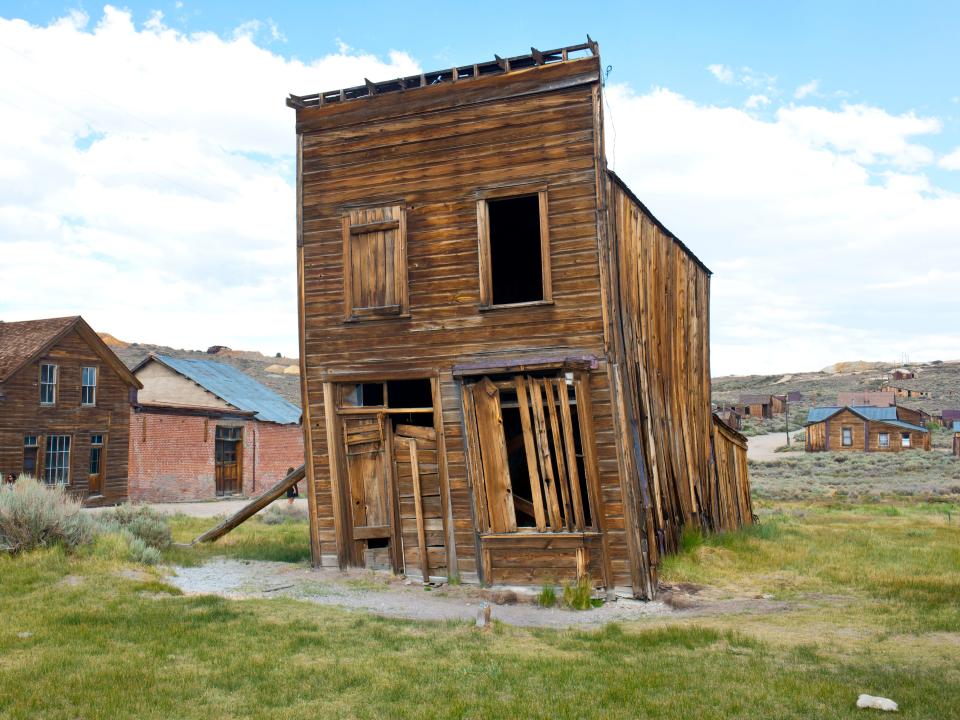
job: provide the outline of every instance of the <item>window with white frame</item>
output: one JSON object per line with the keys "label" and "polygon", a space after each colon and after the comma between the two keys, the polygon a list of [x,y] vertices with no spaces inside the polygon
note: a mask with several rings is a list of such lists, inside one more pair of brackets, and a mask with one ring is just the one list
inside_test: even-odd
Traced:
{"label": "window with white frame", "polygon": [[58,366],[56,364],[44,363],[40,365],[40,401],[41,405],[52,405],[56,403]]}
{"label": "window with white frame", "polygon": [[97,372],[97,367],[82,367],[81,378],[81,404],[85,406],[94,406],[96,402]]}
{"label": "window with white frame", "polygon": [[44,462],[44,482],[48,484],[68,484],[70,479],[70,455],[71,437],[67,435],[49,435],[46,439]]}
{"label": "window with white frame", "polygon": [[850,447],[853,443],[852,428],[848,427],[842,427],[842,445],[845,447]]}
{"label": "window with white frame", "polygon": [[911,447],[911,437],[909,432],[905,432],[901,434],[901,443],[902,447]]}
{"label": "window with white frame", "polygon": [[879,447],[884,448],[888,448],[890,443],[890,438],[889,433],[878,433],[878,443]]}

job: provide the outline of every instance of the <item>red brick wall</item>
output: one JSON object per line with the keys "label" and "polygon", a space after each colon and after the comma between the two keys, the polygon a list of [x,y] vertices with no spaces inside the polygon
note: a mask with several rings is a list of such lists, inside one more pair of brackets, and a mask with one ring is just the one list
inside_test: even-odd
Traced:
{"label": "red brick wall", "polygon": [[282,478],[288,468],[301,466],[304,461],[302,429],[296,425],[279,425],[250,420],[242,421],[219,420],[215,418],[133,411],[131,415],[129,473],[129,492],[131,501],[150,502],[171,502],[215,499],[214,463],[215,429],[218,424],[243,425],[242,495],[256,496]]}

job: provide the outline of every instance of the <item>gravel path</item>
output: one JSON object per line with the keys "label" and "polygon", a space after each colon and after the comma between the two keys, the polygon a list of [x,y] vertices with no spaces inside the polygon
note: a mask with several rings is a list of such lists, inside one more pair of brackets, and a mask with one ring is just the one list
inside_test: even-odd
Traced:
{"label": "gravel path", "polygon": [[799,605],[764,597],[714,598],[708,590],[694,586],[672,588],[662,593],[663,601],[648,602],[618,598],[590,611],[573,611],[555,608],[542,608],[530,601],[530,591],[516,590],[521,601],[497,604],[491,601],[493,594],[511,591],[482,589],[476,586],[442,586],[428,590],[420,584],[387,573],[359,570],[341,572],[330,569],[316,569],[300,564],[217,558],[200,567],[175,568],[167,581],[187,594],[215,594],[234,599],[285,597],[391,617],[425,621],[475,621],[483,601],[490,603],[492,619],[517,626],[563,628],[572,627],[597,627],[613,622],[732,614],[781,612]]}
{"label": "gravel path", "polygon": [[778,459],[781,455],[776,453],[775,449],[786,444],[786,437],[784,432],[777,432],[763,435],[748,437],[748,456],[749,460],[766,461]]}

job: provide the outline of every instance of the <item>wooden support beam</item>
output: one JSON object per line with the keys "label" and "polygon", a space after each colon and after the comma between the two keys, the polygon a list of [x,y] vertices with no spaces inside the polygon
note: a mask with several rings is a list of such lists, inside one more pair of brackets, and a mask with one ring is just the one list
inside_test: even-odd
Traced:
{"label": "wooden support beam", "polygon": [[418,452],[416,439],[411,438],[407,441],[410,455],[411,479],[414,495],[415,513],[417,529],[421,570],[423,582],[429,582],[429,556],[426,536],[419,466]]}
{"label": "wooden support beam", "polygon": [[211,542],[228,533],[285,494],[288,488],[305,478],[305,466],[301,465],[270,488],[263,494],[246,505],[221,523],[197,537],[189,544],[193,545],[203,542]]}
{"label": "wooden support beam", "polygon": [[544,65],[544,58],[543,53],[539,50],[531,46],[531,54],[534,60],[536,65]]}

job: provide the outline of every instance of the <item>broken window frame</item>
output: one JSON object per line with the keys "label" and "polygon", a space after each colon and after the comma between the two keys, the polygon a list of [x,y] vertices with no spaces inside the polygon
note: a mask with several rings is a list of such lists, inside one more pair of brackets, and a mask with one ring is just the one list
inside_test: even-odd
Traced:
{"label": "broken window frame", "polygon": [[[342,217],[344,309],[344,322],[351,322],[401,317],[409,317],[409,297],[406,240],[406,206],[401,202],[343,208]],[[355,247],[359,238],[372,234],[395,232],[392,250],[393,273],[385,273],[383,295],[392,297],[396,302],[366,306],[359,305],[353,274]],[[379,214],[387,219],[374,220],[363,219],[370,213]],[[388,258],[386,254],[382,259],[385,269]]]}
{"label": "broken window frame", "polygon": [[912,445],[912,440],[910,432],[901,432],[901,447],[906,448],[910,448]]}
{"label": "broken window frame", "polygon": [[[562,373],[541,377],[518,373],[507,380],[493,381],[487,376],[465,380],[462,390],[469,462],[474,502],[476,527],[480,535],[520,534],[553,535],[560,533],[589,534],[599,532],[600,499],[595,450],[592,444],[592,419],[589,415],[589,377],[582,373]],[[512,482],[506,452],[500,391],[516,392],[521,424],[535,523],[533,527],[518,525]],[[580,438],[581,454],[576,453],[576,434]],[[574,389],[574,400],[569,397],[569,387]],[[540,395],[539,410],[533,395]],[[570,411],[577,410],[575,423]],[[577,462],[582,461],[582,476]]]}
{"label": "broken window frame", "polygon": [[[553,304],[551,259],[550,254],[548,189],[545,183],[526,183],[478,190],[477,195],[477,208],[480,290],[480,307],[481,311]],[[493,275],[490,236],[489,201],[524,197],[533,195],[538,196],[539,212],[540,243],[542,299],[513,303],[493,304]]]}

